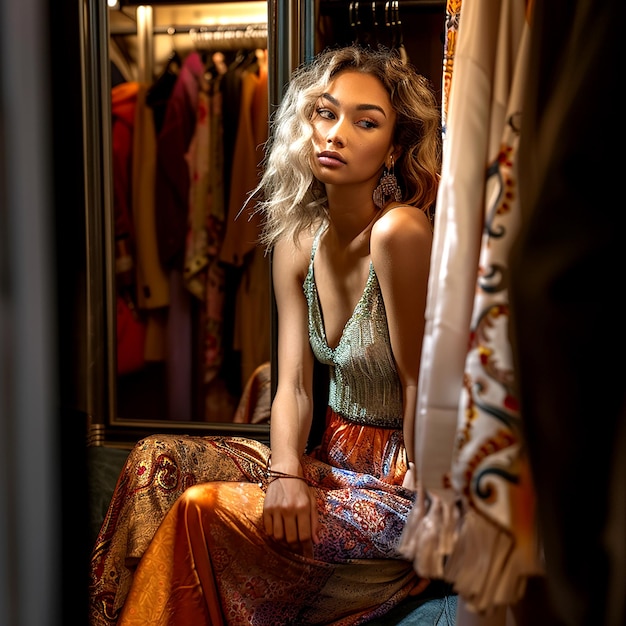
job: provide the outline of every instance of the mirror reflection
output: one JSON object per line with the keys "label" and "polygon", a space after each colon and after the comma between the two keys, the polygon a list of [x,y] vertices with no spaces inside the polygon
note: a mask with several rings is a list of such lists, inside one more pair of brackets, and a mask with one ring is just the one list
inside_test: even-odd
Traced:
{"label": "mirror reflection", "polygon": [[264,423],[269,417],[270,306],[269,259],[256,243],[260,222],[245,206],[248,192],[255,187],[268,125],[267,2],[228,3],[126,7],[109,10],[112,126],[114,257],[116,312],[116,390],[117,414],[120,419],[213,422]]}

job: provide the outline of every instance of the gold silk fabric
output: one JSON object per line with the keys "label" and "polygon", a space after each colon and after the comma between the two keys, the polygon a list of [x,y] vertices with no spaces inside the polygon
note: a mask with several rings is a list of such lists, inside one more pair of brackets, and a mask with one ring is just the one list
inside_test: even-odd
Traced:
{"label": "gold silk fabric", "polygon": [[256,482],[261,480],[269,452],[267,448],[258,442],[235,438],[226,439],[165,435],[155,435],[138,442],[129,455],[119,477],[110,505],[93,549],[90,567],[90,626],[109,626],[116,623],[118,614],[128,592],[135,567],[147,548],[164,516],[181,494],[190,486],[210,480],[230,481],[241,480]]}

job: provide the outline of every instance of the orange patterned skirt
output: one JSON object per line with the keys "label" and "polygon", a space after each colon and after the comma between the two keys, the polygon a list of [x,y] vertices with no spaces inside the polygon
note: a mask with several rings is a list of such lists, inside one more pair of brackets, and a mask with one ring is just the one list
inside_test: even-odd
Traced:
{"label": "orange patterned skirt", "polygon": [[305,557],[265,535],[262,519],[265,473],[270,449],[257,441],[234,437],[180,437],[167,435],[145,438],[134,447],[122,472],[95,547],[91,564],[91,626],[184,625],[252,625],[360,624],[384,614],[413,592],[420,582],[410,563],[397,552],[399,538],[415,495],[401,486],[407,463],[401,431],[354,424],[329,411],[325,433],[321,446],[303,458],[304,476],[315,491],[320,520],[320,543],[315,545],[313,558]]}

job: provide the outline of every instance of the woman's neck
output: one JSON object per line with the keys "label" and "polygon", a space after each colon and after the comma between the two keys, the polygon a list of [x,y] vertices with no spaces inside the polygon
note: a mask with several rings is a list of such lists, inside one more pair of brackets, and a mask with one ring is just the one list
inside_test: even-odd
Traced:
{"label": "woman's neck", "polygon": [[335,244],[341,247],[349,246],[362,235],[366,235],[369,241],[369,230],[381,211],[374,205],[371,194],[351,193],[342,187],[341,192],[328,192],[329,233]]}

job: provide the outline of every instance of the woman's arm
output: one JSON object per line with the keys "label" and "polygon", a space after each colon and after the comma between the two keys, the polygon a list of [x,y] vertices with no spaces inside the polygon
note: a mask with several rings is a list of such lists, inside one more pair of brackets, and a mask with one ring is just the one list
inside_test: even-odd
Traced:
{"label": "woman's arm", "polygon": [[425,312],[432,240],[432,229],[428,219],[424,213],[412,206],[395,206],[379,218],[372,229],[371,242],[371,256],[381,289],[387,316],[392,348],[403,390],[403,410],[404,438],[409,462],[415,462],[414,431],[420,361],[425,321]]}
{"label": "woman's arm", "polygon": [[[278,313],[278,377],[276,394],[272,403],[270,425],[271,467],[272,471],[302,477],[301,459],[305,450],[312,422],[313,408],[313,356],[309,342],[307,305],[303,290],[303,281],[307,270],[311,244],[303,242],[302,248],[298,249],[291,241],[284,240],[275,245],[273,261],[273,284]],[[264,506],[264,519],[266,531],[276,539],[285,541],[305,554],[312,555],[312,540],[317,542],[317,513],[312,492],[304,481],[291,478],[272,478],[267,490]]]}

